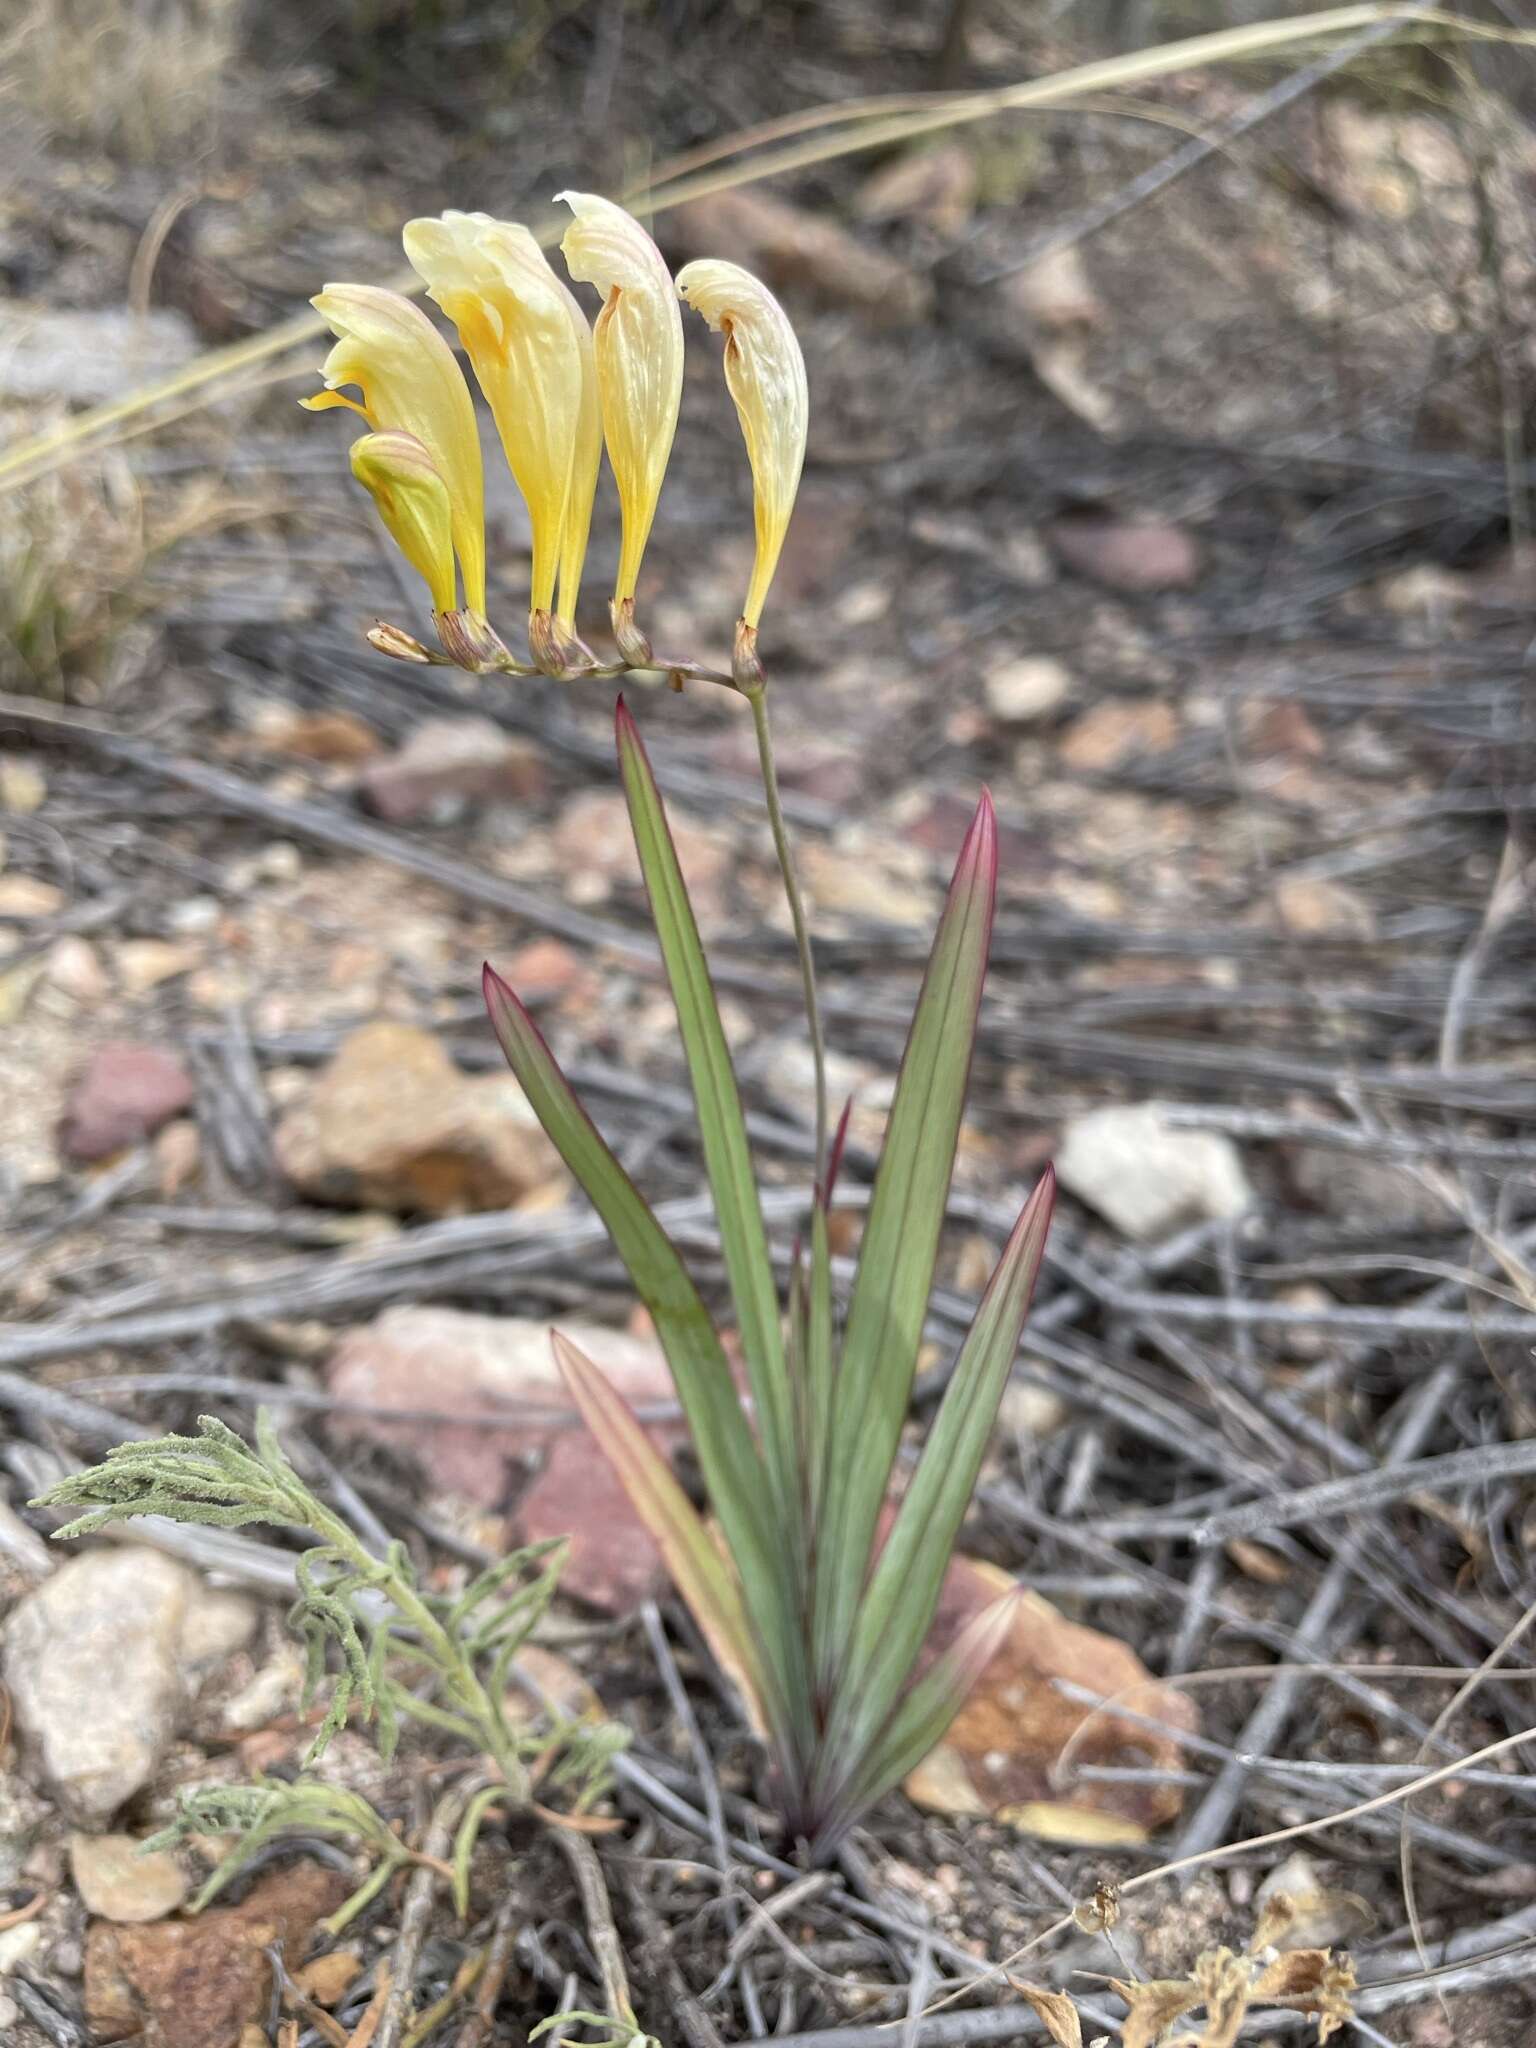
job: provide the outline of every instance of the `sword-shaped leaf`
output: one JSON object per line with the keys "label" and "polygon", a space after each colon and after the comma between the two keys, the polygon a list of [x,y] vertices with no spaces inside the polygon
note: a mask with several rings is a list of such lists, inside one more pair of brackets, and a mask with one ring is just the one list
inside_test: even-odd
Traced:
{"label": "sword-shaped leaf", "polygon": [[578,1100],[529,1014],[505,982],[487,965],[483,979],[485,1000],[498,1040],[539,1121],[598,1212],[654,1324],[684,1408],[709,1495],[739,1570],[747,1603],[785,1678],[801,1662],[793,1625],[792,1588],[783,1569],[782,1532],[768,1519],[765,1474],[718,1334],[677,1250]]}
{"label": "sword-shaped leaf", "polygon": [[851,1757],[859,1753],[878,1730],[907,1681],[938,1606],[945,1572],[975,1485],[1032,1298],[1054,1205],[1055,1177],[1049,1166],[1024,1206],[978,1306],[913,1477],[859,1604],[852,1643],[841,1676],[827,1741]]}
{"label": "sword-shaped leaf", "polygon": [[962,847],[908,1037],[866,1223],[841,1353],[818,1550],[814,1664],[823,1692],[834,1690],[869,1565],[871,1545],[908,1402],[932,1282],[972,1052],[992,922],[997,867],[996,826],[990,799],[984,792]]}
{"label": "sword-shaped leaf", "polygon": [[1013,1626],[1023,1597],[1011,1588],[972,1618],[905,1695],[851,1777],[846,1797],[849,1810],[856,1814],[898,1783],[937,1745]]}
{"label": "sword-shaped leaf", "polygon": [[635,722],[620,697],[616,717],[618,753],[639,858],[677,1014],[696,1105],[703,1152],[767,1468],[780,1511],[788,1514],[796,1497],[793,1421],[777,1294],[742,1105],[702,945],[657,785]]}
{"label": "sword-shaped leaf", "polygon": [[785,1727],[783,1701],[769,1680],[736,1581],[668,1465],[647,1436],[631,1408],[590,1359],[557,1330],[550,1332],[556,1360],[583,1419],[624,1486],[636,1512],[655,1540],[670,1573],[721,1665],[744,1685],[765,1724],[781,1734]]}

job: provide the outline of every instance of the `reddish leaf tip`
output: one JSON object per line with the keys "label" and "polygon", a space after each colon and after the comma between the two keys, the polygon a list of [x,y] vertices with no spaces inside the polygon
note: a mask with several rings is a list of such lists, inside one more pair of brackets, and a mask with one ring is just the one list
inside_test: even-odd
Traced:
{"label": "reddish leaf tip", "polygon": [[998,867],[998,841],[996,816],[989,790],[984,785],[956,861],[955,879],[970,881],[980,874],[991,888],[995,886]]}
{"label": "reddish leaf tip", "polygon": [[1047,1162],[1029,1195],[1019,1218],[1019,1228],[1023,1227],[1044,1212],[1044,1219],[1041,1229],[1041,1243],[1052,1219],[1058,1190],[1057,1177],[1053,1162]]}
{"label": "reddish leaf tip", "polygon": [[846,1101],[834,1131],[827,1158],[824,1184],[816,1190],[817,1198],[824,1210],[829,1210],[839,1175],[847,1139],[854,1099],[851,1093]]}
{"label": "reddish leaf tip", "polygon": [[487,960],[482,967],[482,993],[483,999],[493,1019],[498,1008],[509,1008],[523,1016],[527,1015],[526,1008],[510,985]]}
{"label": "reddish leaf tip", "polygon": [[621,737],[635,734],[637,730],[634,718],[627,705],[624,693],[620,692],[617,696],[615,706],[615,722],[616,730]]}

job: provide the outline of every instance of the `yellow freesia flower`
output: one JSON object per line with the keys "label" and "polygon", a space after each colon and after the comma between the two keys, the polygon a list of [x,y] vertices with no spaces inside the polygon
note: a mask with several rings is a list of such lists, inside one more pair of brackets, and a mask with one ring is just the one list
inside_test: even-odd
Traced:
{"label": "yellow freesia flower", "polygon": [[456,584],[452,535],[452,514],[447,486],[423,444],[413,435],[399,429],[362,435],[353,443],[350,453],[353,475],[372,495],[384,525],[408,561],[427,582],[436,614],[452,612],[456,605]]}
{"label": "yellow freesia flower", "polygon": [[687,264],[677,276],[677,291],[725,339],[724,364],[727,384],[738,413],[753,475],[756,548],[754,567],[742,616],[747,626],[755,631],[781,552],[803,469],[808,420],[808,390],[803,356],[792,325],[777,299],[757,278],[733,263],[705,258]]}
{"label": "yellow freesia flower", "polygon": [[601,450],[601,432],[593,342],[587,320],[526,227],[478,213],[447,212],[441,217],[412,220],[404,229],[404,250],[432,297],[453,321],[492,411],[511,470],[529,507],[533,541],[531,611],[553,612],[559,574],[559,617],[572,623],[586,549]]}
{"label": "yellow freesia flower", "polygon": [[[313,411],[344,405],[361,414],[378,434],[402,432],[414,438],[443,484],[449,509],[449,526],[467,607],[479,616],[485,611],[483,480],[479,441],[469,389],[450,348],[428,318],[405,297],[378,287],[342,284],[328,286],[311,301],[338,337],[323,366],[326,391],[300,402]],[[438,610],[453,610],[438,603],[445,586],[440,565],[427,578]],[[361,403],[345,396],[337,387],[355,385],[362,393]]]}
{"label": "yellow freesia flower", "polygon": [[596,286],[605,296],[594,333],[602,428],[621,501],[622,533],[615,607],[632,607],[638,575],[672,445],[680,403],[684,354],[680,311],[665,262],[652,239],[627,212],[598,195],[570,191],[556,196],[571,207],[576,217],[560,244],[572,277]]}

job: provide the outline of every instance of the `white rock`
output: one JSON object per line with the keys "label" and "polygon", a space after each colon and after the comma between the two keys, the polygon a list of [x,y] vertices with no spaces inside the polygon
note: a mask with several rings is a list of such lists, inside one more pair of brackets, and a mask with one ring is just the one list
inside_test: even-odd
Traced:
{"label": "white rock", "polygon": [[1143,1241],[1156,1238],[1186,1223],[1239,1216],[1256,1200],[1234,1144],[1223,1134],[1170,1128],[1156,1103],[1105,1106],[1070,1121],[1054,1161],[1062,1185],[1124,1234]]}
{"label": "white rock", "polygon": [[1073,685],[1073,676],[1065,665],[1051,656],[1024,656],[1005,660],[988,671],[984,683],[985,702],[994,717],[1007,724],[1025,724],[1044,718],[1065,700]]}
{"label": "white rock", "polygon": [[250,1603],[207,1591],[195,1573],[157,1550],[131,1545],[80,1554],[14,1607],[0,1637],[0,1671],[12,1697],[16,1726],[32,1759],[72,1820],[86,1827],[102,1824],[149,1780],[170,1743],[186,1708],[192,1671],[249,1637],[256,1616]]}
{"label": "white rock", "polygon": [[1063,1399],[1049,1389],[1015,1380],[1005,1387],[999,1406],[997,1427],[1010,1437],[1027,1441],[1042,1441],[1054,1434],[1065,1424],[1069,1411]]}
{"label": "white rock", "polygon": [[75,934],[63,934],[55,941],[48,953],[46,972],[51,984],[80,1005],[91,1006],[103,1000],[110,991],[110,983],[99,956],[87,940]]}
{"label": "white rock", "polygon": [[49,397],[91,404],[120,396],[181,366],[197,353],[197,335],[183,315],[164,307],[137,314],[124,309],[73,310],[28,306],[9,312],[7,344],[0,352],[0,399],[26,401]]}
{"label": "white rock", "polygon": [[43,1928],[37,1920],[29,1920],[0,1931],[0,1977],[10,1974],[26,1962],[41,1945],[43,1937]]}

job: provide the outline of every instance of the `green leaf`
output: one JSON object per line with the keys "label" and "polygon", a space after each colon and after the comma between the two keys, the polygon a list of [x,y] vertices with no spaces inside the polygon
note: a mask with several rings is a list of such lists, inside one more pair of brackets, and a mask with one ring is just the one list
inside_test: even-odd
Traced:
{"label": "green leaf", "polygon": [[499,1781],[478,1789],[470,1799],[455,1833],[451,1860],[454,1909],[463,1920],[468,1918],[470,1906],[471,1863],[482,1825],[491,1808],[508,1797],[508,1786]]}
{"label": "green leaf", "polygon": [[850,1779],[838,1803],[850,1817],[874,1802],[909,1773],[938,1743],[1015,1624],[1023,1595],[1012,1587],[974,1616],[910,1689],[890,1715],[886,1725]]}
{"label": "green leaf", "polygon": [[812,1208],[810,1261],[805,1308],[805,1403],[807,1420],[805,1468],[801,1478],[809,1528],[817,1529],[826,1477],[826,1464],[831,1431],[835,1381],[830,1247],[826,1206],[819,1199]]}
{"label": "green leaf", "polygon": [[557,1362],[584,1421],[620,1479],[636,1511],[658,1545],[670,1573],[721,1665],[743,1684],[769,1727],[779,1733],[785,1726],[784,1703],[762,1664],[737,1583],[683,1490],[624,1399],[581,1350],[555,1329],[551,1336]]}
{"label": "green leaf", "polygon": [[[655,779],[635,722],[620,696],[616,716],[619,760],[640,863],[676,1009],[696,1105],[703,1151],[767,1467],[780,1513],[788,1513],[796,1497],[792,1407],[777,1293],[739,1091],[697,927]],[[789,1538],[793,1524],[781,1532],[781,1541]]]}
{"label": "green leaf", "polygon": [[871,1546],[908,1403],[934,1270],[961,1118],[990,937],[997,871],[996,826],[990,798],[984,792],[961,850],[916,1007],[895,1091],[847,1316],[833,1413],[826,1493],[818,1538],[814,1650],[818,1682],[824,1696],[834,1691],[869,1565]]}
{"label": "green leaf", "polygon": [[935,1613],[955,1540],[970,1500],[1019,1343],[1038,1274],[1054,1204],[1055,1176],[1049,1166],[1025,1205],[978,1306],[917,1467],[859,1605],[852,1643],[841,1676],[827,1741],[853,1760],[879,1729],[908,1680]]}
{"label": "green leaf", "polygon": [[721,1341],[694,1283],[673,1244],[578,1100],[525,1007],[488,964],[483,974],[483,990],[492,1025],[511,1068],[544,1129],[597,1210],[653,1321],[686,1414],[706,1485],[744,1579],[754,1611],[765,1617],[777,1611],[783,1598],[768,1582],[778,1578],[779,1547],[766,1515],[764,1473]]}

